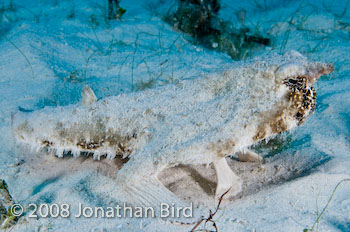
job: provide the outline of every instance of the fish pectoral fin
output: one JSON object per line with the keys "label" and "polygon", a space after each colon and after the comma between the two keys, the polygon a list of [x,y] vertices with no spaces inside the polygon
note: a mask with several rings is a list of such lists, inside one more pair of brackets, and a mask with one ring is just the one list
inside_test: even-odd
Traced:
{"label": "fish pectoral fin", "polygon": [[[225,194],[225,198],[229,198],[235,196],[242,191],[242,180],[234,173],[233,172],[230,167],[229,167],[225,158],[222,158],[218,160],[213,162],[217,177],[217,185],[216,189],[215,196],[216,199],[220,199],[223,194]],[[225,192],[227,191],[229,192],[226,196]]]}
{"label": "fish pectoral fin", "polygon": [[82,102],[81,100],[82,105],[87,106],[88,106],[96,102],[97,100],[97,98],[92,89],[87,85],[83,88],[81,95],[82,97]]}

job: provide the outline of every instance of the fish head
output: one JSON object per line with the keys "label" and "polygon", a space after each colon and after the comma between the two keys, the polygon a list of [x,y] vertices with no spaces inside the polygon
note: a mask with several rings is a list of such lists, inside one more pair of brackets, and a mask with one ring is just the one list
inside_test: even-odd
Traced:
{"label": "fish head", "polygon": [[299,61],[296,59],[292,61],[284,63],[277,67],[275,74],[276,79],[278,79],[283,86],[287,90],[285,96],[289,104],[287,105],[293,110],[289,111],[294,113],[294,117],[297,121],[297,125],[301,125],[306,119],[310,115],[314,112],[316,104],[316,100],[317,96],[315,88],[313,86],[318,80],[321,76],[330,74],[334,70],[334,66],[329,63],[314,62],[303,59]]}

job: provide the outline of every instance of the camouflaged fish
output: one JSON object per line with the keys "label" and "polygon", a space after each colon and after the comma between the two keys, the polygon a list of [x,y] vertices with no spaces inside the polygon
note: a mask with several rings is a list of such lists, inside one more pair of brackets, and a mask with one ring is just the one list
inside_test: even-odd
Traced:
{"label": "camouflaged fish", "polygon": [[230,169],[224,157],[236,155],[241,161],[256,161],[261,159],[259,155],[249,150],[251,146],[260,141],[292,129],[302,124],[315,109],[316,93],[312,86],[320,76],[328,74],[333,71],[333,66],[329,64],[309,61],[297,52],[293,51],[282,56],[277,54],[248,61],[235,62],[220,72],[210,74],[151,89],[105,98],[98,101],[89,87],[84,88],[82,103],[63,107],[47,107],[38,111],[29,113],[18,112],[13,119],[13,132],[18,141],[27,144],[35,151],[43,150],[61,157],[68,153],[78,156],[83,153],[90,153],[96,160],[105,155],[111,159],[118,155],[129,158],[128,162],[118,171],[113,195],[117,199],[135,204],[150,205],[158,205],[162,202],[179,202],[179,199],[158,180],[157,176],[163,169],[181,164],[214,164],[217,176],[216,196],[218,197],[230,188],[229,196],[234,196],[241,191],[241,179]]}

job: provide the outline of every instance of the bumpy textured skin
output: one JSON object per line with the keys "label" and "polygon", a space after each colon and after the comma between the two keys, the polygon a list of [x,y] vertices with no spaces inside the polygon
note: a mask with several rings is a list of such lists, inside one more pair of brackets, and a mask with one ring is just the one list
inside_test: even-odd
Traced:
{"label": "bumpy textured skin", "polygon": [[333,65],[311,62],[298,53],[293,51],[282,56],[275,54],[270,56],[231,65],[224,72],[212,74],[144,91],[105,98],[89,105],[71,105],[64,107],[47,107],[34,113],[16,113],[13,122],[13,130],[18,141],[28,144],[35,150],[44,149],[61,157],[69,151],[76,157],[82,152],[91,153],[96,160],[103,155],[113,158],[118,155],[131,158],[118,173],[114,195],[117,199],[136,204],[157,205],[161,202],[178,202],[177,198],[158,181],[157,175],[162,169],[180,164],[209,164],[239,151],[243,151],[258,141],[292,129],[303,122],[314,111],[316,92],[310,87],[320,76],[333,71]]}

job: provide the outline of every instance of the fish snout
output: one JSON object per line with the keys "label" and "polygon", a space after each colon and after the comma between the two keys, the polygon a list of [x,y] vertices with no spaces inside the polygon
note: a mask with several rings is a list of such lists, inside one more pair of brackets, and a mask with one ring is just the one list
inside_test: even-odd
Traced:
{"label": "fish snout", "polygon": [[324,63],[316,62],[318,63],[313,63],[313,64],[308,66],[307,69],[306,76],[308,80],[308,85],[311,86],[322,76],[325,75],[327,75],[334,71],[334,67],[332,64],[328,63]]}

